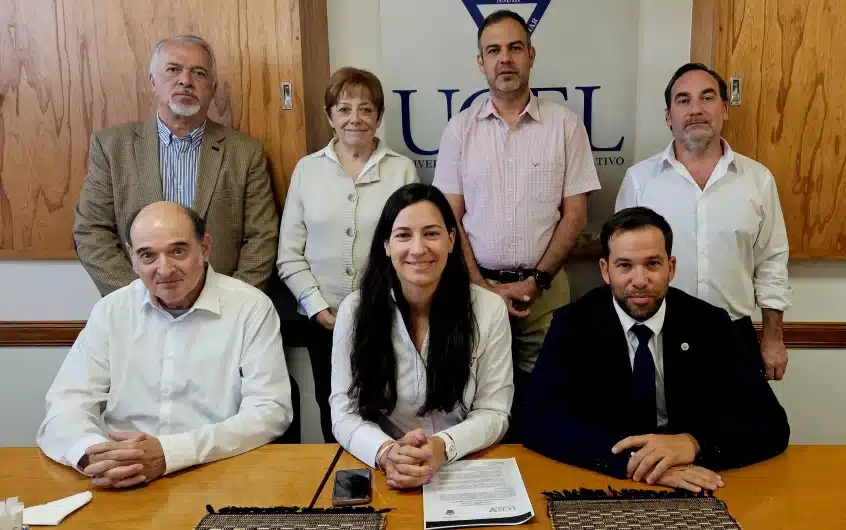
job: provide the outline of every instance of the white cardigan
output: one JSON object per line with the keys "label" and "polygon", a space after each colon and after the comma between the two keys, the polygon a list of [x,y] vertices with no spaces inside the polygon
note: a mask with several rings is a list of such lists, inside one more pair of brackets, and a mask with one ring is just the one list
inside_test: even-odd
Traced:
{"label": "white cardigan", "polygon": [[325,148],[301,159],[294,170],[281,220],[277,265],[280,277],[298,300],[300,313],[310,317],[327,308],[336,312],[342,300],[358,287],[369,252],[376,225],[389,196],[403,185],[419,181],[413,162],[388,148],[380,141],[355,182],[347,175],[338,160],[334,147],[337,139],[333,139]]}

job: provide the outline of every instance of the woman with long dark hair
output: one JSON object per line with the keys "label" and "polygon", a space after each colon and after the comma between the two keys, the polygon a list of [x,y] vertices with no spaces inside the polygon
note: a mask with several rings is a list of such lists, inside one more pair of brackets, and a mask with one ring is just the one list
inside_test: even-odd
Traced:
{"label": "woman with long dark hair", "polygon": [[332,356],[332,393],[330,399],[334,434],[339,443],[363,462],[386,471],[389,485],[400,488],[423,485],[444,464],[497,442],[506,433],[513,394],[510,326],[506,307],[500,296],[471,284],[459,242],[457,222],[445,196],[436,187],[411,183],[397,190],[388,200],[379,219],[360,289],[343,300],[338,312]]}

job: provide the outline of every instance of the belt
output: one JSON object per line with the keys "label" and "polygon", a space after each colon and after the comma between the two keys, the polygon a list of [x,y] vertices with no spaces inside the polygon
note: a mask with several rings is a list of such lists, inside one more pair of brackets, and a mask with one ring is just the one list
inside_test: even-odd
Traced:
{"label": "belt", "polygon": [[534,276],[536,270],[523,268],[498,270],[487,269],[483,267],[479,267],[481,273],[484,278],[496,281],[500,283],[510,283],[522,281]]}

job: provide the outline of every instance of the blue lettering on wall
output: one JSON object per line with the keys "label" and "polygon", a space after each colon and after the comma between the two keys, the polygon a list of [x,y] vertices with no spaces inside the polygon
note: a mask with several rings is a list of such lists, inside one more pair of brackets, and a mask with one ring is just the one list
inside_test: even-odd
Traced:
{"label": "blue lettering on wall", "polygon": [[401,101],[401,110],[402,130],[403,140],[405,144],[412,153],[420,155],[436,155],[439,151],[436,149],[431,151],[422,149],[417,146],[414,141],[411,134],[410,113],[410,95],[417,92],[417,90],[395,90],[392,92],[399,94]]}
{"label": "blue lettering on wall", "polygon": [[623,145],[624,137],[621,137],[618,143],[612,147],[598,147],[593,144],[592,135],[593,101],[593,92],[601,87],[599,86],[587,86],[585,87],[574,87],[578,90],[582,91],[584,95],[584,120],[585,126],[590,142],[591,147],[593,151],[619,151]]}
{"label": "blue lettering on wall", "polygon": [[[411,95],[417,92],[417,90],[394,90],[393,92],[399,95],[400,101],[401,125],[403,140],[410,152],[422,156],[430,156],[437,155],[439,149],[428,150],[417,145],[413,138],[411,130]],[[608,147],[598,147],[593,144],[593,114],[594,110],[593,99],[594,92],[600,89],[600,86],[578,86],[574,88],[583,93],[584,99],[583,117],[586,131],[590,140],[590,144],[593,151],[620,151],[624,143],[624,137],[620,138],[616,145]],[[461,90],[457,89],[439,89],[438,92],[444,94],[446,106],[446,122],[453,118],[453,96]],[[531,89],[536,96],[543,92],[555,92],[561,94],[566,102],[568,98],[567,87],[540,87]],[[462,102],[459,112],[463,111],[470,107],[480,95],[486,93],[489,89],[483,89],[473,93]]]}

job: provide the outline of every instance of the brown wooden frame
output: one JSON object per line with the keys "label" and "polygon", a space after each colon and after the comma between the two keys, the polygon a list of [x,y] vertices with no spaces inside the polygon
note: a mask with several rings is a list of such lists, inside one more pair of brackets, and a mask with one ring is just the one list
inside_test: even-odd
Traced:
{"label": "brown wooden frame", "polygon": [[[0,347],[22,347],[71,346],[84,325],[85,321],[0,321]],[[836,322],[786,322],[784,326],[785,345],[789,348],[824,349],[846,349],[846,323]],[[760,323],[755,323],[756,328],[760,334]],[[289,346],[296,345],[289,342],[285,344]]]}

